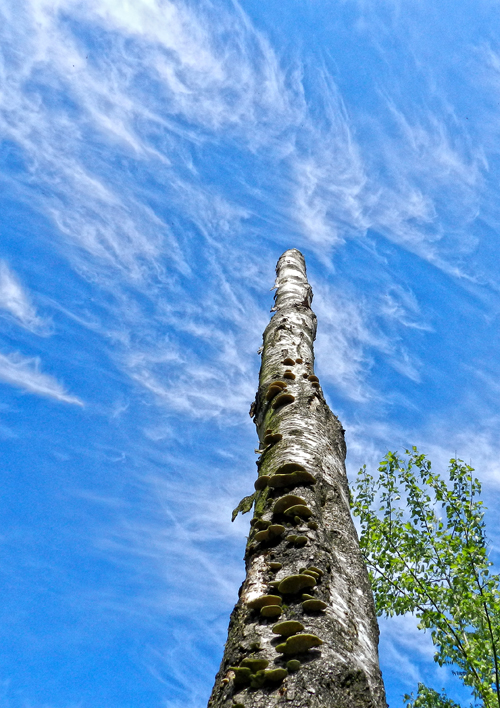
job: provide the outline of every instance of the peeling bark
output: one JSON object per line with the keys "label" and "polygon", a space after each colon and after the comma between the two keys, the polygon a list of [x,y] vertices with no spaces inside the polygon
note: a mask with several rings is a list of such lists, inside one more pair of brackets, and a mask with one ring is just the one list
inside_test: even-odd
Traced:
{"label": "peeling bark", "polygon": [[[251,410],[260,440],[255,506],[245,557],[247,575],[231,618],[225,652],[209,703],[209,708],[270,708],[276,706],[302,708],[387,708],[378,661],[378,629],[371,590],[349,509],[349,494],[344,463],[346,450],[342,425],[329,409],[314,371],[313,343],[316,332],[316,318],[311,309],[312,291],[307,281],[304,257],[294,248],[284,253],[277,263],[275,313],[265,331],[258,391]],[[293,619],[297,624],[278,625]]]}

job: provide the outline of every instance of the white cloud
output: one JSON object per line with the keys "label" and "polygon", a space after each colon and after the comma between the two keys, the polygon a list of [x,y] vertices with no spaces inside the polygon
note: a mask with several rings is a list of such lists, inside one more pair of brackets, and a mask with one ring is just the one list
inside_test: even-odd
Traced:
{"label": "white cloud", "polygon": [[0,354],[0,380],[11,385],[21,388],[28,392],[57,400],[63,402],[83,406],[82,401],[76,397],[67,394],[62,385],[58,383],[56,379],[51,376],[40,371],[40,363],[38,358],[25,358],[18,354],[9,354],[11,355]]}
{"label": "white cloud", "polygon": [[16,276],[9,268],[5,261],[0,261],[0,307],[8,312],[17,319],[20,324],[32,331],[40,330],[44,323],[37,314],[28,294],[21,284]]}

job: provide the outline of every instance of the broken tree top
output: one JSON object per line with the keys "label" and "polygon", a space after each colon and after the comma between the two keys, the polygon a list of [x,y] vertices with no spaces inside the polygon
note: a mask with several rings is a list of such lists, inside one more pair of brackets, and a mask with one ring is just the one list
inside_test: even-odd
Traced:
{"label": "broken tree top", "polygon": [[378,663],[378,630],[371,591],[349,508],[349,496],[344,464],[345,454],[344,431],[337,417],[330,411],[314,369],[313,344],[316,332],[316,318],[311,309],[312,291],[307,279],[304,257],[296,248],[284,252],[277,265],[274,313],[264,333],[258,392],[251,410],[259,438],[255,492],[245,497],[233,513],[253,511],[245,556],[246,576],[231,618],[225,652],[209,704],[213,708],[265,708],[273,706],[324,708],[329,705],[339,708],[386,708],[386,701]]}

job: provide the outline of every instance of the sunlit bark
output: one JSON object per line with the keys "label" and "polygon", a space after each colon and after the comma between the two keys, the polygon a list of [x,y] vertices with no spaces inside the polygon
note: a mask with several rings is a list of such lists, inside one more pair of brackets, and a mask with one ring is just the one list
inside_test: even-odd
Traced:
{"label": "sunlit bark", "polygon": [[261,449],[254,512],[245,556],[247,576],[240,590],[240,598],[232,614],[224,656],[209,703],[210,708],[265,708],[275,706],[322,708],[386,708],[386,701],[378,663],[378,628],[367,573],[360,554],[357,535],[350,516],[346,476],[344,430],[327,405],[314,370],[313,343],[316,331],[316,318],[311,309],[312,292],[306,276],[304,257],[294,248],[282,254],[277,266],[275,313],[265,331],[258,391],[251,412],[255,419]]}

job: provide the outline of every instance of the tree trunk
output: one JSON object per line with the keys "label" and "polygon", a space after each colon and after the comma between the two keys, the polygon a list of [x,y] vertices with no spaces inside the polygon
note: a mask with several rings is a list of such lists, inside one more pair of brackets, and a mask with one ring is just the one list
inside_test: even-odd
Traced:
{"label": "tree trunk", "polygon": [[[346,450],[342,425],[329,409],[314,371],[313,343],[316,331],[316,318],[311,309],[312,292],[306,276],[304,257],[294,248],[284,253],[278,261],[274,315],[265,331],[258,391],[252,409],[260,441],[254,512],[245,556],[247,575],[231,618],[224,656],[209,703],[209,708],[269,708],[276,706],[320,708],[387,708],[378,661],[378,629],[371,590],[349,509],[349,494],[344,463]],[[239,507],[244,511],[252,500],[248,498]]]}

